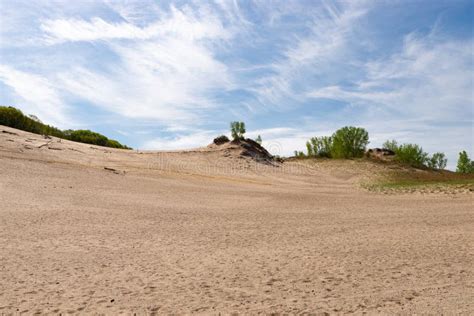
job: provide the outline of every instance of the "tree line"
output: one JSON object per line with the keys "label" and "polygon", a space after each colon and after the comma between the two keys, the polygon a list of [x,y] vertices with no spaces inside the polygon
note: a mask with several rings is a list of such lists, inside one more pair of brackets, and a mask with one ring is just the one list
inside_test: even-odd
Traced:
{"label": "tree line", "polygon": [[[306,142],[306,153],[299,151],[295,151],[295,157],[299,158],[312,157],[319,157],[340,159],[355,158],[363,157],[366,152],[367,146],[369,142],[369,133],[364,129],[359,127],[347,126],[337,130],[332,136],[313,137]],[[411,166],[417,168],[421,168],[437,170],[442,170],[446,168],[447,164],[447,159],[444,153],[440,152],[436,152],[431,156],[427,153],[423,151],[422,147],[416,144],[407,143],[403,144],[399,144],[396,140],[388,140],[383,144],[383,148],[393,152],[394,156],[394,160],[402,164]],[[462,173],[474,173],[474,161],[470,160],[466,151],[460,152],[457,167],[457,172]]]}
{"label": "tree line", "polygon": [[123,149],[131,149],[131,148],[105,136],[89,130],[61,130],[55,127],[43,123],[36,117],[32,115],[28,116],[18,109],[14,108],[14,107],[0,106],[0,125],[2,125],[18,129],[37,134],[52,136],[73,141],[107,147]]}

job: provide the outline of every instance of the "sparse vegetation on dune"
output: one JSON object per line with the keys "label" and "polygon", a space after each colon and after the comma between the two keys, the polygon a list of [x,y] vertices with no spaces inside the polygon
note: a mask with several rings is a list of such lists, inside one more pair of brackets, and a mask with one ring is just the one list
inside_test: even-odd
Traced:
{"label": "sparse vegetation on dune", "polygon": [[[377,148],[367,151],[367,146],[369,143],[369,134],[365,129],[358,127],[346,126],[336,131],[332,136],[314,137],[306,142],[306,147],[307,153],[300,151],[294,151],[294,158],[302,159],[305,158],[323,158],[346,159],[361,158],[365,154],[369,159],[382,157],[385,155],[392,156],[389,158],[400,164],[420,169],[443,170],[447,167],[447,159],[444,153],[440,152],[436,152],[430,157],[428,153],[424,152],[420,145],[407,143],[399,145],[396,140],[389,140],[384,143],[382,149]],[[458,164],[458,171],[464,173],[469,173],[470,169],[474,171],[474,163],[470,161],[466,154],[460,153],[460,164]]]}
{"label": "sparse vegetation on dune", "polygon": [[440,152],[434,153],[430,158],[429,154],[423,151],[422,147],[416,144],[412,144],[408,143],[399,145],[396,140],[388,140],[383,145],[384,149],[392,150],[395,154],[395,161],[407,165],[417,168],[426,168],[436,170],[441,170],[445,169],[447,164],[447,160],[444,153]]}
{"label": "sparse vegetation on dune", "polygon": [[43,123],[34,115],[27,116],[17,109],[13,107],[0,106],[0,125],[2,125],[18,129],[37,134],[52,136],[77,142],[90,144],[107,147],[123,149],[131,149],[131,148],[122,144],[115,140],[109,139],[105,136],[89,130],[67,130],[63,131],[55,127]]}
{"label": "sparse vegetation on dune", "polygon": [[423,193],[438,192],[452,193],[459,192],[474,191],[474,175],[470,174],[463,174],[447,170],[432,169],[426,168],[416,168],[408,165],[402,164],[394,160],[389,161],[358,159],[352,167],[354,169],[358,169],[357,165],[365,162],[371,165],[369,174],[359,183],[365,188],[371,191],[390,192],[425,192]]}
{"label": "sparse vegetation on dune", "polygon": [[384,143],[382,149],[378,148],[366,150],[369,139],[368,134],[363,128],[349,127],[344,127],[335,132],[332,136],[316,137],[311,138],[306,144],[307,153],[300,151],[294,151],[294,159],[304,159],[323,158],[330,159],[339,158],[366,161],[378,162],[399,171],[384,172],[382,177],[376,177],[364,185],[368,189],[383,190],[407,190],[431,187],[457,189],[455,188],[474,190],[474,177],[470,174],[474,173],[474,162],[470,160],[466,152],[461,152],[458,163],[457,172],[445,171],[447,164],[447,159],[444,153],[438,151],[431,156],[419,145],[410,143],[400,144],[395,140],[389,140]]}
{"label": "sparse vegetation on dune", "polygon": [[474,191],[474,175],[457,173],[452,171],[444,170],[434,170],[426,168],[421,169],[402,164],[393,160],[370,159],[365,157],[347,160],[324,158],[313,159],[309,158],[303,159],[293,158],[286,160],[289,162],[296,162],[301,165],[306,166],[315,171],[318,175],[320,171],[351,182],[355,185],[374,192],[393,193],[465,193]]}
{"label": "sparse vegetation on dune", "polygon": [[432,171],[428,170],[417,172],[412,170],[389,172],[382,178],[364,185],[367,189],[375,191],[396,192],[446,192],[451,193],[459,191],[474,191],[474,176],[447,171]]}
{"label": "sparse vegetation on dune", "polygon": [[64,133],[59,129],[49,125],[43,124],[37,117],[32,115],[28,116],[24,115],[21,111],[13,107],[0,106],[0,125],[2,125],[18,129],[37,134],[48,135],[57,137],[64,138]]}

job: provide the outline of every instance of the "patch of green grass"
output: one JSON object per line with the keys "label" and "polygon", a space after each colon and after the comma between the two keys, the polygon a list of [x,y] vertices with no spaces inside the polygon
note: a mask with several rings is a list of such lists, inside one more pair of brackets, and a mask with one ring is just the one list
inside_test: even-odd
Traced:
{"label": "patch of green grass", "polygon": [[395,188],[393,189],[400,188],[414,187],[425,186],[437,186],[441,185],[452,186],[457,186],[461,185],[466,186],[474,186],[474,179],[457,179],[435,180],[431,180],[409,179],[401,179],[397,180],[389,180],[374,184],[376,186],[383,188]]}
{"label": "patch of green grass", "polygon": [[459,191],[457,190],[466,191],[464,190],[474,191],[474,176],[455,173],[448,171],[413,170],[408,169],[403,171],[392,172],[369,183],[362,185],[367,189],[373,191],[407,191],[411,192],[420,191],[440,191]]}

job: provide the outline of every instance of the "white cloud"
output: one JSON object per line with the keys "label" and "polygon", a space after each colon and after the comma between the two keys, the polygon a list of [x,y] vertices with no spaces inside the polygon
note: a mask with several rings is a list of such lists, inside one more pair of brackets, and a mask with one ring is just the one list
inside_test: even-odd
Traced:
{"label": "white cloud", "polygon": [[46,20],[42,22],[41,29],[47,34],[46,39],[48,43],[53,44],[70,41],[90,41],[120,39],[129,39],[144,40],[166,36],[190,41],[204,39],[220,38],[221,39],[228,38],[229,34],[224,28],[220,20],[215,16],[211,14],[207,14],[202,17],[171,7],[170,13],[166,15],[159,20],[144,27],[140,27],[128,22],[111,23],[97,17],[93,18],[89,21],[74,18],[66,19],[62,19]]}
{"label": "white cloud", "polygon": [[167,125],[184,124],[191,121],[198,122],[198,118],[203,110],[217,106],[213,98],[215,92],[226,91],[233,88],[233,79],[226,65],[215,58],[214,47],[232,35],[223,27],[217,16],[207,10],[195,12],[185,8],[181,10],[172,7],[171,11],[149,26],[139,27],[128,22],[112,23],[96,18],[89,21],[73,19],[63,19],[43,22],[42,27],[48,35],[48,42],[55,43],[66,41],[103,41],[119,59],[118,63],[105,61],[109,71],[100,71],[83,67],[76,67],[60,74],[58,84],[69,93],[115,113],[131,118],[144,118],[157,120]]}
{"label": "white cloud", "polygon": [[65,126],[72,121],[66,114],[67,107],[61,99],[58,92],[52,84],[45,78],[41,76],[17,70],[7,65],[0,65],[0,80],[14,92],[16,96],[18,104],[14,104],[28,113],[25,114],[34,114],[47,123],[61,127]]}
{"label": "white cloud", "polygon": [[187,134],[181,134],[171,137],[165,137],[155,138],[151,140],[145,142],[142,146],[143,149],[154,150],[171,150],[188,149],[206,146],[211,143],[213,139],[219,134],[214,131],[198,131],[200,130]]}
{"label": "white cloud", "polygon": [[[223,16],[210,5],[202,4],[184,5],[177,8],[172,5],[166,10],[152,3],[144,8],[141,4],[109,2],[108,6],[117,12],[125,21],[110,21],[98,16],[84,19],[81,14],[75,14],[73,18],[59,14],[61,10],[54,10],[56,14],[49,14],[49,5],[43,6],[48,9],[48,14],[38,14],[30,19],[40,21],[39,30],[43,32],[41,40],[36,42],[44,45],[57,46],[59,51],[70,42],[86,42],[102,49],[101,55],[89,55],[84,58],[83,50],[90,46],[74,44],[81,58],[71,58],[71,67],[50,67],[47,63],[30,62],[30,69],[38,65],[37,73],[42,73],[43,79],[48,81],[49,90],[54,89],[67,96],[69,101],[84,102],[95,105],[108,111],[130,118],[148,119],[179,130],[185,129],[188,124],[198,124],[209,109],[221,106],[215,99],[216,93],[225,93],[235,87],[234,79],[227,65],[216,57],[218,50],[239,30],[223,20]],[[38,11],[37,5],[24,5],[28,12]],[[92,58],[92,63],[87,63],[87,57]],[[87,12],[89,6],[85,6],[83,11]],[[37,100],[35,107],[40,107]],[[149,21],[143,25],[143,20]],[[74,54],[68,53],[68,57]]]}
{"label": "white cloud", "polygon": [[[448,41],[438,41],[428,37],[422,38],[411,35],[407,36],[402,50],[387,59],[368,62],[365,66],[365,79],[361,80],[355,88],[350,89],[339,86],[327,86],[308,93],[308,97],[334,99],[358,104],[382,108],[387,113],[395,111],[405,117],[421,117],[425,120],[439,119],[444,120],[459,120],[472,119],[473,110],[472,105],[473,99],[472,92],[473,82],[472,71],[473,67],[472,56],[472,42]],[[470,113],[472,115],[466,117],[466,113]]]}

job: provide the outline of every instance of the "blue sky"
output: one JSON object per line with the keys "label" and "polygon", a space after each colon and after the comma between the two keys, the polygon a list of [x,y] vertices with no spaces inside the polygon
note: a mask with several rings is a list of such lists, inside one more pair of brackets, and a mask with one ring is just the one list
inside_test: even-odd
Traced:
{"label": "blue sky", "polygon": [[274,154],[289,155],[295,150],[303,150],[305,141],[312,136],[328,135],[338,128],[347,125],[362,126],[369,131],[372,147],[380,146],[387,139],[418,143],[428,152],[443,151],[448,154],[450,168],[455,165],[458,152],[466,148],[473,155],[473,34],[474,2],[469,0],[311,1],[151,1],[86,0],[78,1],[44,1],[0,0],[0,104],[15,106],[61,128],[85,128],[95,130],[136,148],[151,149],[172,149],[196,147],[210,143],[213,137],[228,132],[229,121],[241,120],[246,122],[249,137],[261,136]]}

